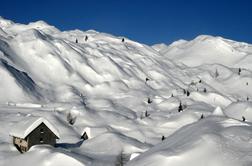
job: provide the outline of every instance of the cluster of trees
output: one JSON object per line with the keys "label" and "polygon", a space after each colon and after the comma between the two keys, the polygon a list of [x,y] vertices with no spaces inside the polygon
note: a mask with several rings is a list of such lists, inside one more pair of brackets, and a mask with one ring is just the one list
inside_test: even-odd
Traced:
{"label": "cluster of trees", "polygon": [[[88,40],[88,36],[86,35],[84,40],[87,42]],[[75,43],[78,43],[78,39],[76,37]]]}
{"label": "cluster of trees", "polygon": [[187,90],[183,89],[183,92],[186,96],[190,96],[190,94],[189,90]]}
{"label": "cluster of trees", "polygon": [[[87,42],[88,40],[88,36],[86,35],[84,40]],[[75,43],[79,43],[78,39],[76,37]],[[123,44],[125,42],[125,38],[122,38],[121,42],[122,40]]]}
{"label": "cluster of trees", "polygon": [[[150,112],[149,114],[147,110],[148,106],[152,103],[152,101],[150,97],[147,98],[147,103],[148,105],[144,114],[144,117],[149,117],[150,116]],[[147,83],[150,79],[146,77],[145,80],[145,84],[147,84]],[[124,42],[124,38],[123,37],[122,42]],[[143,119],[143,117],[141,114],[141,119]]]}
{"label": "cluster of trees", "polygon": [[[149,114],[147,110],[148,107],[148,105],[144,114],[144,117],[149,117],[150,116],[150,112]],[[149,106],[152,102],[153,101],[149,98],[151,97],[148,97],[147,102],[147,103]],[[143,119],[143,117],[140,118]]]}

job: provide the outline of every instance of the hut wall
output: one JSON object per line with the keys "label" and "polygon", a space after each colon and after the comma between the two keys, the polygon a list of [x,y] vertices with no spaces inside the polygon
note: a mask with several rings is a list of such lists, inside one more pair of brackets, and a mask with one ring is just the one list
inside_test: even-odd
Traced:
{"label": "hut wall", "polygon": [[48,144],[54,146],[55,146],[57,137],[44,123],[42,123],[27,136],[28,142],[28,148],[29,148],[34,145],[44,144]]}

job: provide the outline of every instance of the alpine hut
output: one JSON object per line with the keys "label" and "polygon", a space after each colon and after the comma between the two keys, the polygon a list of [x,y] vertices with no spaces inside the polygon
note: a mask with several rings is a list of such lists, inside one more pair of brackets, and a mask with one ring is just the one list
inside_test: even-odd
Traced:
{"label": "alpine hut", "polygon": [[55,140],[60,138],[58,130],[52,125],[49,121],[42,117],[27,117],[17,124],[10,133],[10,134],[13,138],[13,143],[16,148],[22,153],[27,151],[34,145],[44,144],[48,144],[52,146],[55,146],[56,142],[57,141]]}

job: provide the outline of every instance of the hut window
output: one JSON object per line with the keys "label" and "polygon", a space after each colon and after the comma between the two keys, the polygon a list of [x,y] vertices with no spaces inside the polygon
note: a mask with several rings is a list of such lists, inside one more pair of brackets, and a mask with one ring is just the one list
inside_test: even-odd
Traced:
{"label": "hut window", "polygon": [[40,143],[43,143],[44,142],[42,137],[41,139],[40,137]]}
{"label": "hut window", "polygon": [[40,130],[40,133],[44,133],[44,131],[42,127]]}

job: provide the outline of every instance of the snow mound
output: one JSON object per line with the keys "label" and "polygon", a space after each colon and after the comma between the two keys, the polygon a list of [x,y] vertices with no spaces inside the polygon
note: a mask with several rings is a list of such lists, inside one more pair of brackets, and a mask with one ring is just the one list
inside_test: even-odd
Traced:
{"label": "snow mound", "polygon": [[242,120],[242,117],[245,117],[246,121],[251,122],[252,122],[252,103],[250,102],[236,102],[231,104],[224,110],[226,111],[224,111],[226,115],[230,117],[238,120]]}
{"label": "snow mound", "polygon": [[220,105],[224,107],[225,107],[231,103],[230,99],[227,98],[219,94],[215,93],[208,93],[206,94],[202,93],[194,92],[191,94],[191,98],[195,100],[196,101],[200,101],[205,102],[209,104],[214,106],[218,106]]}
{"label": "snow mound", "polygon": [[8,163],[9,164],[13,166],[18,166],[21,162],[23,165],[30,166],[35,166],[33,165],[40,166],[71,166],[69,165],[76,166],[86,166],[82,162],[71,156],[67,154],[67,152],[62,151],[58,150],[54,150],[52,147],[44,145],[36,145],[31,148],[30,151],[24,154],[16,156],[15,160],[9,160]]}
{"label": "snow mound", "polygon": [[90,153],[100,154],[113,155],[117,155],[121,152],[123,151],[126,153],[130,154],[134,152],[141,152],[145,150],[146,150],[147,146],[136,140],[126,136],[122,135],[118,133],[105,133],[103,134],[98,136],[83,143],[81,147],[80,146],[81,151],[86,151]]}
{"label": "snow mound", "polygon": [[211,117],[199,121],[200,122],[184,127],[176,132],[161,143],[155,146],[146,152],[135,158],[126,165],[129,166],[157,166],[155,165],[164,166],[171,165],[176,166],[180,166],[193,165],[197,166],[208,165],[206,166],[225,165],[236,166],[241,165],[251,165],[252,161],[249,156],[252,154],[251,147],[252,147],[252,143],[249,141],[252,135],[251,126],[243,127],[243,125],[238,125],[241,123],[236,123],[236,125],[225,127],[224,123],[230,123],[225,118],[219,117]]}

